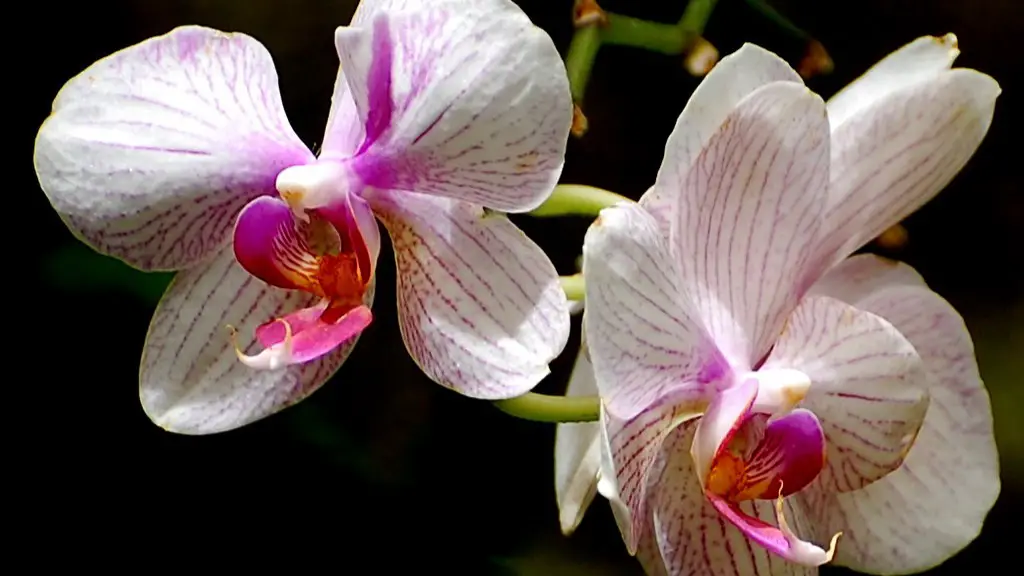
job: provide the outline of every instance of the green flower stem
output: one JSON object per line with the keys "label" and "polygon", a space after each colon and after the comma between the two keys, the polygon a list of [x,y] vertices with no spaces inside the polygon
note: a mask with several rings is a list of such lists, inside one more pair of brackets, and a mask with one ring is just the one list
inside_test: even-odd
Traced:
{"label": "green flower stem", "polygon": [[587,422],[600,420],[600,399],[596,396],[553,396],[529,392],[524,395],[509,399],[493,402],[497,408],[510,415],[523,419],[542,422]]}
{"label": "green flower stem", "polygon": [[621,202],[634,202],[627,198],[606,190],[592,186],[563,184],[556,186],[551,196],[539,207],[527,214],[537,217],[543,217],[573,215],[597,216],[602,209]]}
{"label": "green flower stem", "polygon": [[560,277],[560,282],[568,300],[581,301],[585,299],[585,287],[583,275],[580,273],[573,275]]}
{"label": "green flower stem", "polygon": [[637,47],[668,55],[677,55],[683,52],[688,42],[689,34],[678,25],[653,22],[617,14],[607,13],[608,25],[602,32],[601,39],[602,44]]}
{"label": "green flower stem", "polygon": [[595,25],[578,28],[572,38],[566,57],[566,65],[572,98],[577,103],[581,101],[598,51],[602,41],[600,28]]}
{"label": "green flower stem", "polygon": [[637,47],[668,55],[678,55],[683,53],[697,36],[701,34],[718,0],[690,0],[680,20],[674,25],[647,21],[606,11],[607,25],[589,25],[576,29],[566,57],[566,65],[573,101],[581,103],[593,66],[594,60],[602,44]]}
{"label": "green flower stem", "polygon": [[812,39],[809,34],[794,24],[764,0],[746,0],[747,4],[756,11],[769,20],[788,34],[799,40],[808,41]]}

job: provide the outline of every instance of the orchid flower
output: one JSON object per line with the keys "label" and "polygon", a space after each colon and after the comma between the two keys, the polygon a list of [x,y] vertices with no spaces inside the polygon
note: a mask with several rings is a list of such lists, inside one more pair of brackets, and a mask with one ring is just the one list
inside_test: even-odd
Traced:
{"label": "orchid flower", "polygon": [[638,203],[605,208],[587,233],[584,249],[586,349],[581,351],[570,388],[577,394],[600,393],[603,417],[599,423],[563,425],[557,437],[556,480],[563,532],[573,531],[595,490],[610,500],[626,544],[650,574],[808,574],[829,560],[865,572],[902,573],[925,569],[945,560],[975,538],[1000,489],[989,399],[979,376],[971,340],[960,316],[908,266],[853,251],[936,195],[969,160],[988,130],[1000,88],[992,78],[974,70],[950,68],[958,52],[953,35],[942,38],[919,38],[886,58],[825,104],[782,59],[749,43],[720,62],[692,95],[669,139],[657,181]]}
{"label": "orchid flower", "polygon": [[382,221],[396,251],[399,324],[409,353],[431,380],[470,397],[492,399],[521,395],[540,381],[568,338],[569,313],[556,271],[543,252],[501,213],[527,211],[545,201],[559,177],[573,111],[564,68],[552,40],[507,0],[363,0],[349,26],[336,29],[335,42],[341,65],[319,156],[314,156],[301,142],[285,118],[274,65],[267,50],[254,38],[196,26],[182,27],[99,60],[63,86],[36,140],[35,166],[42,189],[73,233],[92,247],[143,270],[180,270],[152,318],[140,372],[140,397],[146,413],[157,424],[175,433],[204,434],[233,429],[267,416],[307,397],[339,368],[370,321]]}

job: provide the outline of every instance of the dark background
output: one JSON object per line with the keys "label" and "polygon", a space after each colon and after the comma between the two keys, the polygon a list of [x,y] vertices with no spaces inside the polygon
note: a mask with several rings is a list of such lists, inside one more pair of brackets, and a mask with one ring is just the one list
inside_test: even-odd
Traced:
{"label": "dark background", "polygon": [[[388,572],[409,569],[504,574],[633,574],[640,569],[626,554],[605,502],[597,501],[577,533],[568,539],[559,534],[553,487],[553,426],[511,419],[488,404],[457,396],[425,380],[405,352],[395,320],[393,261],[387,246],[381,256],[374,322],[338,376],[302,404],[238,431],[207,437],[178,437],[152,425],[139,407],[138,362],[151,313],[168,277],[132,271],[77,244],[45,200],[31,167],[30,143],[62,84],[98,58],[181,24],[200,24],[250,34],[267,45],[278,67],[285,106],[298,134],[312,147],[321,139],[337,67],[332,30],[348,22],[356,2],[339,0],[117,0],[66,4],[27,3],[30,17],[7,22],[11,31],[33,35],[8,57],[28,73],[9,80],[7,91],[23,100],[14,111],[15,181],[6,192],[16,203],[6,211],[15,269],[4,275],[6,303],[17,315],[6,326],[9,452],[15,456],[5,515],[26,546],[16,550],[42,565],[127,566],[147,569],[314,565],[333,572]],[[835,60],[835,72],[808,82],[826,98],[887,53],[920,35],[956,32],[962,52],[957,64],[993,75],[1004,87],[989,136],[965,171],[938,198],[905,222],[911,240],[896,256],[909,262],[966,317],[993,400],[1002,459],[1003,493],[978,541],[934,573],[960,574],[990,559],[1014,563],[1024,489],[1023,361],[1024,289],[1020,272],[1024,212],[1018,172],[1022,69],[1017,41],[1024,35],[1024,10],[1017,0],[877,0],[830,2],[776,0],[773,5],[823,42]],[[603,48],[585,98],[590,131],[582,140],[572,139],[562,182],[598,185],[637,199],[653,181],[669,131],[698,80],[685,73],[679,59],[626,48]],[[797,63],[804,47],[738,0],[721,0],[704,35],[725,55],[751,40]],[[561,273],[571,273],[588,222],[581,218],[545,222],[517,216],[516,221],[548,251]],[[571,0],[538,0],[519,4],[564,52],[572,35]],[[685,1],[604,0],[607,10],[665,22],[677,20]],[[558,393],[564,388],[579,339],[578,320],[568,347],[537,391]]]}

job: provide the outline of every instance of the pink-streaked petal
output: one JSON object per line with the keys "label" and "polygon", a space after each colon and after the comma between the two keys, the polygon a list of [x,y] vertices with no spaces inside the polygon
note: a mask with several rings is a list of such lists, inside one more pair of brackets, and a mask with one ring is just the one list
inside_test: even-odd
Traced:
{"label": "pink-streaked petal", "polygon": [[[599,422],[563,423],[557,425],[555,440],[555,490],[559,513],[560,526],[563,534],[568,535],[575,531],[582,519],[596,492],[599,471],[601,466],[601,431]],[[566,392],[566,396],[597,396],[597,388],[584,341],[579,351]]]}
{"label": "pink-streaked petal", "polygon": [[872,254],[858,254],[848,258],[832,268],[813,285],[808,293],[812,295],[828,296],[856,306],[858,299],[862,296],[890,286],[911,286],[926,287],[926,283],[919,273],[907,264]]}
{"label": "pink-streaked petal", "polygon": [[816,478],[824,467],[826,452],[825,436],[819,420],[811,411],[798,408],[783,416],[770,420],[766,414],[752,414],[738,432],[736,438],[743,438],[744,444],[738,458],[726,447],[721,447],[705,490],[733,501],[753,499],[770,499],[799,492]]}
{"label": "pink-streaked petal", "polygon": [[690,97],[667,142],[663,163],[654,186],[640,198],[640,204],[657,218],[665,238],[670,237],[676,203],[682,197],[678,185],[680,175],[686,174],[704,148],[739,102],[756,89],[769,83],[782,81],[802,83],[800,76],[782,58],[758,46],[747,43],[735,52],[721,59],[704,78]]}
{"label": "pink-streaked petal", "polygon": [[[235,429],[270,415],[303,399],[320,387],[342,364],[356,342],[356,337],[315,361],[274,370],[255,370],[244,365],[236,356],[226,326],[236,326],[244,353],[255,354],[261,347],[254,336],[257,328],[270,320],[314,305],[315,298],[299,291],[287,291],[269,287],[249,274],[237,263],[231,250],[225,247],[211,262],[179,273],[158,307],[151,324],[140,369],[140,395],[143,408],[152,421],[169,431],[185,434],[208,434]],[[367,307],[371,304],[374,290],[372,282],[363,301]]]}
{"label": "pink-streaked petal", "polygon": [[662,557],[655,531],[655,526],[653,520],[653,510],[648,506],[648,518],[644,525],[644,529],[640,536],[636,553],[636,557],[647,576],[671,576],[664,560]]}
{"label": "pink-streaked petal", "polygon": [[345,76],[344,70],[339,66],[323,141],[319,154],[319,158],[329,160],[340,160],[350,158],[358,149],[360,144],[365,138],[364,127],[359,115]]}
{"label": "pink-streaked petal", "polygon": [[856,116],[861,111],[871,106],[878,100],[891,93],[949,70],[959,54],[956,37],[952,33],[941,37],[926,36],[918,38],[894,51],[872,66],[868,71],[834,95],[826,102],[831,126],[835,129]]}
{"label": "pink-streaked petal", "polygon": [[793,532],[785,513],[784,505],[781,499],[777,502],[776,516],[777,526],[767,522],[742,510],[739,504],[722,498],[713,494],[707,494],[710,503],[718,512],[752,541],[774,554],[795,563],[807,566],[820,566],[831,561],[835,553],[837,540],[840,534],[833,535],[828,550],[802,539]]}
{"label": "pink-streaked petal", "polygon": [[800,83],[775,82],[752,91],[733,110],[686,173],[675,173],[667,159],[660,176],[680,193],[674,247],[688,291],[719,348],[736,370],[749,370],[767,353],[804,289],[800,278],[807,272],[826,197],[829,167],[829,132],[823,101]]}
{"label": "pink-streaked petal", "polygon": [[323,356],[357,336],[370,324],[373,315],[367,306],[358,306],[342,313],[338,319],[325,319],[323,314],[327,307],[323,304],[295,312],[262,325],[255,330],[256,337],[264,349],[252,355],[237,351],[240,361],[253,368],[274,370],[288,365],[305,363]]}
{"label": "pink-streaked petal", "polygon": [[844,539],[835,562],[868,573],[910,573],[929,569],[957,553],[977,536],[1000,491],[999,467],[989,398],[979,374],[971,338],[959,314],[938,295],[922,287],[896,285],[859,293],[849,303],[879,315],[893,324],[914,346],[931,378],[927,380],[931,401],[924,423],[902,465],[880,480],[860,490],[836,495],[816,483],[802,495],[821,530],[845,530]]}
{"label": "pink-streaked petal", "polygon": [[[739,576],[756,575],[809,575],[817,573],[814,569],[784,560],[751,540],[714,508],[703,492],[689,452],[698,422],[691,422],[680,426],[668,436],[652,472],[650,483],[655,532],[668,574],[706,574]],[[740,504],[738,509],[746,515],[770,524],[778,524],[776,509],[771,501],[748,501]],[[797,504],[790,499],[784,502],[786,518],[797,533],[807,533],[807,524]]]}
{"label": "pink-streaked petal", "polygon": [[[339,66],[332,98],[332,102],[324,137],[320,157],[325,158],[343,159],[352,156],[357,150],[365,138],[364,126],[348,83],[344,68]],[[419,0],[362,0],[358,4],[349,26],[356,27],[368,27],[371,23],[374,15],[381,12],[402,10],[414,5]]]}
{"label": "pink-streaked petal", "polygon": [[446,2],[396,11],[380,10],[359,25],[337,29],[336,44],[349,87],[366,135],[358,150],[361,156],[352,165],[365,183],[378,188],[409,191],[447,197],[507,212],[531,211],[551,194],[561,172],[572,115],[572,104],[566,74],[556,47],[546,33],[535,27],[521,10],[510,2]]}
{"label": "pink-streaked petal", "polygon": [[745,421],[750,412],[758,393],[758,382],[752,378],[719,393],[708,406],[696,429],[691,454],[699,481],[703,485],[707,484],[716,458],[721,451],[726,449],[728,443]]}
{"label": "pink-streaked petal", "polygon": [[624,204],[604,209],[585,236],[583,273],[586,288],[584,320],[598,388],[609,411],[619,419],[630,419],[655,402],[671,395],[681,402],[710,401],[716,389],[731,378],[731,370],[702,328],[680,287],[679,265],[671,256],[654,219],[636,204]]}
{"label": "pink-streaked petal", "polygon": [[817,296],[805,298],[790,318],[784,331],[763,368],[794,368],[807,375],[813,383],[801,405],[817,414],[825,431],[828,447],[828,486],[837,492],[861,489],[896,469],[902,462],[922,423],[928,407],[927,375],[920,358],[911,343],[887,321],[874,314],[853,307],[832,298]]}
{"label": "pink-streaked petal", "polygon": [[829,188],[829,205],[823,216],[822,234],[816,256],[823,269],[837,262],[922,206],[943,189],[971,158],[989,129],[1000,87],[991,77],[973,70],[953,69],[885,95],[832,132],[831,177]]}
{"label": "pink-streaked petal", "polygon": [[[606,439],[608,452],[602,470],[598,490],[612,502],[618,524],[628,551],[636,554],[644,529],[644,520],[649,514],[647,499],[651,471],[666,436],[679,425],[699,417],[706,406],[678,404],[667,402],[651,407],[630,420],[619,419],[606,410],[602,410],[603,431]],[[601,489],[607,478],[614,479],[615,489],[613,495]]]}
{"label": "pink-streaked petal", "polygon": [[96,249],[145,270],[181,269],[216,253],[229,239],[236,214],[248,201],[260,195],[275,193],[275,177],[283,168],[313,160],[288,123],[281,102],[276,72],[269,54],[259,42],[244,34],[227,34],[208,28],[188,25],[140,43],[98,61],[64,85],[54,102],[52,113],[39,130],[33,159],[42,190],[72,231]]}
{"label": "pink-streaked petal", "polygon": [[570,331],[569,307],[555,268],[542,250],[504,216],[463,202],[417,194],[375,190],[370,202],[392,238],[397,264],[399,323],[408,350],[421,369],[434,381],[467,396],[486,399],[510,398],[527,392],[549,373],[548,365],[564,348]]}

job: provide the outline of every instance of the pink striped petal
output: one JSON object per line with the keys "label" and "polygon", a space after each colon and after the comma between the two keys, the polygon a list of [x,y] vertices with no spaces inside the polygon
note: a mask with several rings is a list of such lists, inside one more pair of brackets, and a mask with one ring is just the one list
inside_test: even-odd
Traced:
{"label": "pink striped petal", "polygon": [[[862,292],[846,294],[847,302],[887,319],[913,344],[930,376],[927,381],[931,401],[921,431],[901,466],[877,482],[856,491],[835,495],[822,488],[805,492],[808,509],[814,511],[815,522],[824,530],[845,530],[845,536],[835,562],[866,573],[909,573],[925,570],[944,561],[975,539],[1000,490],[998,456],[994,439],[990,400],[978,372],[970,335],[956,311],[940,297],[922,286],[865,283]],[[877,271],[881,277],[891,273],[891,267],[880,261]],[[849,261],[829,274],[839,276],[850,271]]]}
{"label": "pink striped petal", "polygon": [[215,253],[229,240],[235,215],[248,201],[260,195],[275,193],[275,177],[285,167],[312,161],[312,156],[288,124],[281,102],[275,70],[270,55],[260,43],[244,34],[227,34],[208,28],[186,25],[101,59],[67,83],[55,99],[52,113],[41,128],[35,144],[34,164],[43,191],[74,233],[96,249],[148,271],[185,268]]}
{"label": "pink striped petal", "polygon": [[[332,98],[332,103],[324,136],[320,158],[331,159],[343,159],[351,157],[358,149],[365,137],[365,129],[346,77],[344,67],[339,66]],[[351,27],[366,27],[371,24],[374,15],[383,11],[393,11],[406,8],[410,3],[419,0],[361,0],[358,5],[350,23]]]}
{"label": "pink striped petal", "polygon": [[[655,532],[668,574],[763,575],[808,575],[817,573],[814,568],[787,561],[750,539],[712,505],[703,492],[690,452],[697,426],[696,420],[678,427],[666,440],[650,481]],[[779,513],[771,501],[746,501],[736,507],[744,518],[756,519],[768,525],[779,525]],[[790,499],[783,503],[785,518],[794,532],[807,533],[809,528],[798,503]]]}
{"label": "pink striped petal", "polygon": [[665,182],[680,192],[675,250],[687,289],[710,333],[735,370],[750,370],[768,351],[805,288],[801,279],[809,267],[828,180],[829,136],[823,101],[801,84],[790,82],[775,82],[754,90],[737,105],[686,173],[673,182],[667,177],[674,171],[664,167]]}
{"label": "pink striped petal", "polygon": [[831,125],[833,129],[856,117],[858,113],[874,105],[887,95],[931,78],[949,70],[960,53],[955,35],[949,34],[943,37],[922,36],[894,51],[875,64],[865,73],[830,98],[827,105]]}
{"label": "pink striped petal", "polygon": [[365,138],[364,127],[360,118],[343,69],[339,66],[332,97],[331,106],[320,152],[319,158],[327,160],[339,160],[346,159],[354,155]]}
{"label": "pink striped petal", "polygon": [[552,40],[510,2],[444,1],[421,7],[391,10],[386,6],[351,27],[338,29],[335,42],[365,138],[358,147],[359,159],[353,166],[365,184],[379,188],[415,192],[452,198],[507,212],[529,211],[542,203],[550,194],[560,174],[572,116],[572,105],[565,69]]}
{"label": "pink striped petal", "polygon": [[904,263],[874,255],[865,253],[852,256],[831,269],[811,287],[809,294],[831,297],[855,306],[861,296],[891,286],[911,286],[926,287],[925,281],[916,270]]}
{"label": "pink striped petal", "polygon": [[690,97],[667,142],[664,159],[655,184],[640,200],[640,204],[657,218],[666,238],[670,237],[677,202],[683,197],[678,186],[701,153],[740,101],[758,88],[770,83],[783,81],[802,83],[800,76],[782,59],[761,47],[747,43],[735,52],[721,59],[704,78]]}
{"label": "pink striped petal", "polygon": [[825,213],[818,255],[824,268],[836,263],[873,238],[926,203],[948,184],[974,154],[989,128],[1000,87],[991,77],[972,70],[957,69],[928,77],[880,97],[832,132],[832,163],[829,206]]}
{"label": "pink striped petal", "polygon": [[631,419],[656,402],[671,398],[670,402],[709,403],[717,388],[731,382],[731,370],[702,328],[680,286],[679,264],[671,256],[654,218],[637,205],[622,204],[602,211],[600,217],[588,231],[585,239],[583,272],[586,286],[584,321],[598,388],[608,410],[619,419]]}
{"label": "pink striped petal", "polygon": [[927,376],[920,358],[912,345],[890,324],[880,317],[827,297],[806,297],[790,318],[784,332],[764,365],[763,370],[788,368],[800,370],[813,382],[801,406],[814,412],[822,422],[828,442],[828,462],[822,482],[831,490],[846,491],[859,489],[885,476],[901,464],[921,425],[928,407]]}
{"label": "pink striped petal", "polygon": [[[555,491],[559,512],[560,526],[563,534],[570,535],[577,528],[596,493],[599,472],[601,465],[601,430],[599,421],[578,423],[562,423],[557,425],[555,439]],[[597,396],[597,390],[593,371],[584,341],[579,351],[566,392],[566,396]]]}
{"label": "pink striped petal", "polygon": [[[243,339],[243,352],[254,353],[260,347],[255,338],[256,329],[267,321],[313,305],[315,298],[300,291],[286,291],[266,286],[238,265],[230,249],[224,249],[209,263],[179,273],[158,307],[150,327],[140,370],[140,395],[143,408],[150,419],[168,431],[185,434],[208,434],[230,430],[257,421],[301,400],[319,388],[341,365],[355,344],[355,337],[316,360],[273,370],[254,370],[238,361],[225,325],[234,325]],[[363,300],[367,307],[373,301],[373,284]],[[264,331],[263,336],[271,342],[273,333]]]}
{"label": "pink striped petal", "polygon": [[[665,438],[680,425],[700,416],[705,406],[678,404],[666,402],[652,407],[629,420],[619,419],[606,410],[602,414],[603,429],[606,438],[608,454],[603,466],[598,490],[612,502],[618,524],[628,551],[632,554],[637,552],[645,530],[645,518],[649,518],[648,502],[652,471]],[[607,480],[614,479],[614,490],[602,489]]]}
{"label": "pink striped petal", "polygon": [[548,363],[560,353],[567,341],[570,327],[568,304],[553,265],[540,248],[503,216],[463,202],[430,196],[377,190],[368,199],[390,234],[397,259],[399,323],[408,351],[426,374],[437,383],[473,398],[494,399],[514,397],[530,390],[549,373]]}

